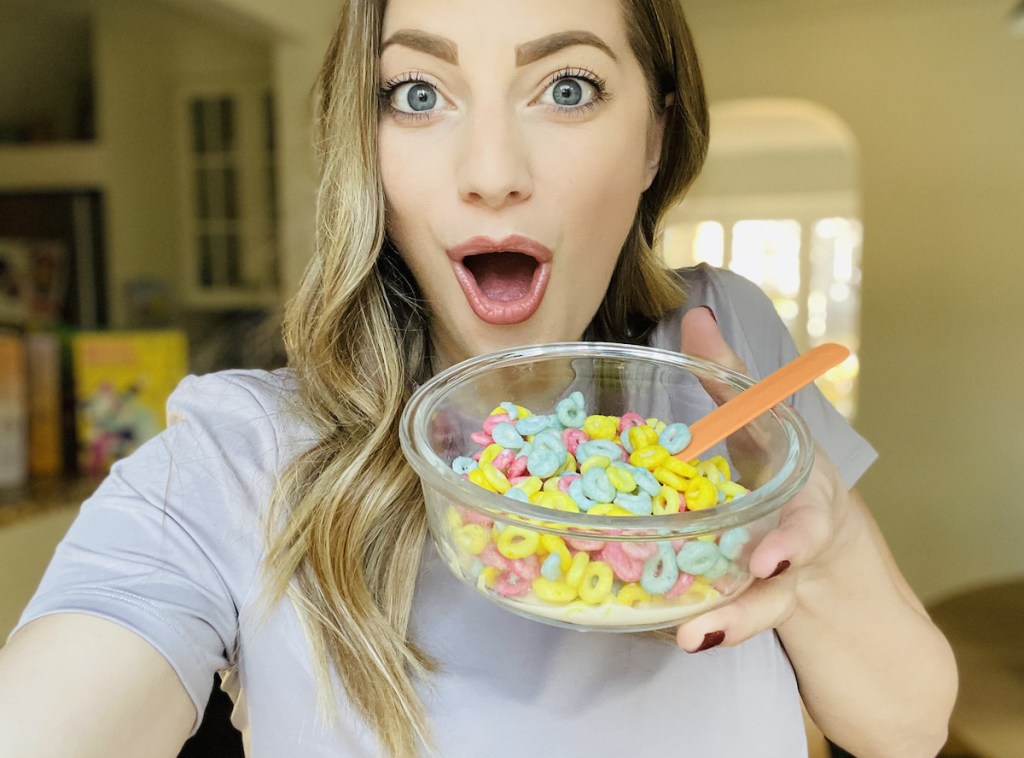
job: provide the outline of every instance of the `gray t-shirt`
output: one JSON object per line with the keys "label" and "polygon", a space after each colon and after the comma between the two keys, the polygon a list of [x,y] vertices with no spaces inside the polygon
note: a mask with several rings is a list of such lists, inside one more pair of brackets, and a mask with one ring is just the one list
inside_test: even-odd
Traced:
{"label": "gray t-shirt", "polygon": [[[169,660],[202,715],[215,671],[235,702],[234,722],[243,732],[248,756],[374,756],[379,753],[372,735],[343,699],[336,728],[328,729],[317,721],[310,650],[294,608],[286,599],[276,606],[265,625],[257,624],[258,570],[263,554],[262,521],[273,480],[290,459],[313,441],[310,430],[285,413],[282,398],[294,390],[290,372],[228,371],[184,380],[168,401],[169,428],[115,467],[84,507],[62,543],[18,626],[44,615],[67,611],[91,614],[121,623],[153,644]],[[421,563],[411,630],[424,649],[440,663],[440,671],[422,691],[440,756],[562,756],[661,755],[792,757],[807,755],[794,673],[774,633],[766,632],[741,645],[691,655],[648,636],[574,632],[529,621],[502,610],[452,577],[428,541]],[[690,286],[687,307],[710,305],[727,339],[756,376],[768,373],[797,354],[768,300],[755,286],[733,274],[702,267],[682,272]],[[856,482],[875,454],[813,388],[799,392],[794,403],[849,484]],[[678,350],[680,311],[667,318],[653,337],[654,346]]]}

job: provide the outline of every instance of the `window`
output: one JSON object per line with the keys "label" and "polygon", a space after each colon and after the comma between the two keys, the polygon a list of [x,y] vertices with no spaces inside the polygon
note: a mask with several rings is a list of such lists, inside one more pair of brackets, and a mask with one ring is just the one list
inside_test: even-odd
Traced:
{"label": "window", "polygon": [[240,307],[264,305],[274,301],[277,285],[276,218],[272,105],[265,88],[252,84],[236,84],[208,89],[185,91],[181,100],[186,137],[183,163],[187,193],[185,238],[184,297],[190,305],[201,307]]}
{"label": "window", "polygon": [[688,197],[667,215],[662,246],[666,263],[675,268],[701,262],[734,270],[765,290],[801,351],[825,341],[839,342],[851,349],[852,357],[820,379],[818,385],[845,417],[854,417],[858,368],[861,232],[856,173],[856,144],[837,117],[813,104],[798,101],[750,100],[712,106],[712,138],[707,165]]}

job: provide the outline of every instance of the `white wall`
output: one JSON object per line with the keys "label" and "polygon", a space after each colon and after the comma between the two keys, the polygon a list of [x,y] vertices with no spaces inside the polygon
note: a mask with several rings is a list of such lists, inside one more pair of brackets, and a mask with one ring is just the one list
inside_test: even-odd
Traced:
{"label": "white wall", "polygon": [[1006,28],[1009,0],[908,0],[898,3],[863,0],[841,4],[807,0],[686,0],[685,7],[702,56],[711,101],[743,97],[773,96],[806,98],[830,108],[850,126],[860,144],[865,232],[864,249],[862,373],[858,427],[881,451],[881,459],[860,485],[912,585],[928,600],[983,582],[1024,574],[1024,508],[1020,503],[1024,482],[1024,395],[1020,391],[1024,360],[1021,333],[1024,322],[1024,101],[1024,39],[1010,37]]}
{"label": "white wall", "polygon": [[104,149],[106,170],[106,217],[108,261],[113,325],[127,326],[122,300],[125,283],[135,278],[161,278],[169,282],[172,291],[178,289],[182,246],[180,235],[180,192],[176,146],[180,115],[174,107],[178,85],[194,77],[235,75],[270,82],[270,54],[267,42],[213,25],[189,13],[150,2],[142,3],[131,0],[101,0],[96,9],[94,39],[97,92],[98,137]]}

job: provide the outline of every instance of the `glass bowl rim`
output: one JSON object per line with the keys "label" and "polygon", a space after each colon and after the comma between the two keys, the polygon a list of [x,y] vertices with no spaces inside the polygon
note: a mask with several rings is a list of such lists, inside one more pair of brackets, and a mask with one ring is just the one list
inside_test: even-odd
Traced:
{"label": "glass bowl rim", "polygon": [[652,529],[661,540],[715,533],[755,521],[783,506],[803,485],[809,476],[814,456],[812,439],[805,422],[788,403],[782,403],[767,412],[780,424],[788,442],[787,457],[777,473],[758,489],[734,501],[703,510],[661,515],[625,516],[599,516],[555,510],[515,500],[483,488],[459,476],[423,440],[427,439],[427,422],[431,412],[450,390],[467,380],[492,370],[543,360],[574,358],[606,358],[639,361],[676,367],[722,381],[742,391],[756,382],[753,378],[724,366],[679,352],[652,347],[605,342],[560,342],[495,350],[466,360],[444,369],[415,390],[402,413],[399,426],[400,445],[407,459],[423,483],[479,514],[507,524],[517,524],[536,531],[565,536],[568,528],[572,537],[627,541],[641,539],[652,540]]}

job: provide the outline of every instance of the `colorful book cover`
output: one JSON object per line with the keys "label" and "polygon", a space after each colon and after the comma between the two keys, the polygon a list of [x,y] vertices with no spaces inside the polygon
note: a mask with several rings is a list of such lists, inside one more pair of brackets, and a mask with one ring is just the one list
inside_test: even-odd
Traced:
{"label": "colorful book cover", "polygon": [[25,348],[23,337],[12,330],[1,330],[0,335],[0,488],[15,487],[25,483],[28,475],[27,452],[27,412]]}
{"label": "colorful book cover", "polygon": [[72,360],[79,470],[84,475],[104,474],[115,461],[128,455],[164,428],[166,400],[175,387],[188,373],[187,341],[184,333],[176,330],[124,332],[81,332],[72,336]]}

